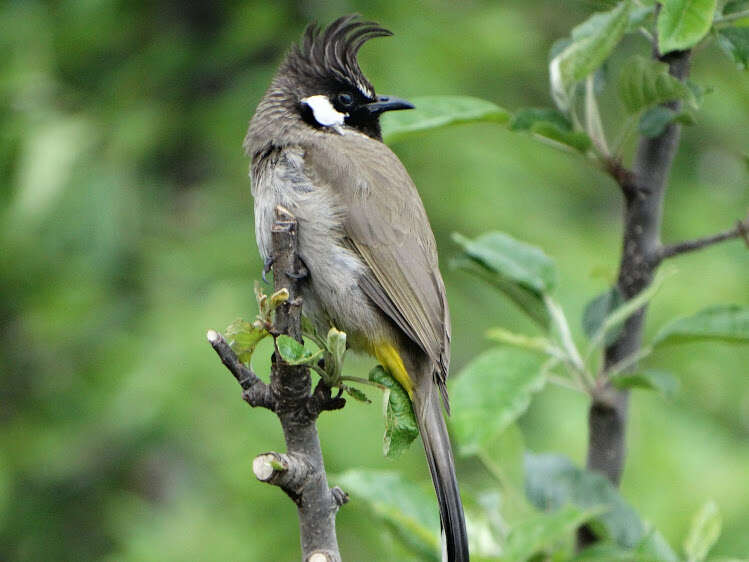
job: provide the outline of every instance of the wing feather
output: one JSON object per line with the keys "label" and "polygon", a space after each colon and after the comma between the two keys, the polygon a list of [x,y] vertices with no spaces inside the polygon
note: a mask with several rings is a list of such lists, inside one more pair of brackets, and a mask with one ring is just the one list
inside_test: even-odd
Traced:
{"label": "wing feather", "polygon": [[306,147],[305,170],[314,178],[313,183],[324,182],[341,198],[345,215],[345,232],[351,245],[371,271],[360,279],[360,286],[380,309],[412,340],[427,354],[433,363],[437,381],[445,397],[444,385],[449,365],[449,318],[443,282],[439,270],[435,241],[420,197],[411,179],[396,155],[385,144],[355,133],[330,135],[324,143],[314,143]]}

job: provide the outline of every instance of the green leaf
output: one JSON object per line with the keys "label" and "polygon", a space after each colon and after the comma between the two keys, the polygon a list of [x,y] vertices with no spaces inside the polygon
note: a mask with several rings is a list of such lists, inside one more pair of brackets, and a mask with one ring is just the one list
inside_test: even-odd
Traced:
{"label": "green leaf", "polygon": [[717,30],[718,43],[722,49],[740,69],[745,70],[749,67],[749,27],[729,27]]}
{"label": "green leaf", "polygon": [[326,369],[332,377],[335,382],[340,376],[342,371],[347,345],[347,334],[331,326],[326,337],[326,346],[327,354],[325,358],[326,365]]}
{"label": "green leaf", "polygon": [[638,562],[635,555],[632,551],[621,547],[615,543],[607,542],[596,542],[595,544],[579,552],[573,559],[574,562]]}
{"label": "green leaf", "polygon": [[504,233],[490,232],[471,240],[457,233],[453,233],[453,239],[464,251],[453,262],[453,266],[475,274],[503,292],[536,322],[543,327],[549,327],[549,317],[543,299],[544,294],[552,291],[556,283],[556,268],[552,259],[547,256],[538,248],[517,240]]}
{"label": "green leaf", "polygon": [[718,305],[703,310],[691,316],[680,318],[673,321],[664,326],[657,334],[652,345],[659,346],[696,341],[720,341],[730,343],[749,343],[749,307],[736,305]]}
{"label": "green leaf", "polygon": [[456,233],[453,234],[453,240],[462,247],[466,255],[492,272],[502,276],[506,279],[536,293],[540,296],[552,291],[556,283],[557,273],[553,260],[536,247],[513,238],[507,234],[495,231],[484,234],[473,240]]}
{"label": "green leaf", "polygon": [[722,519],[717,504],[713,501],[707,501],[702,507],[694,516],[690,530],[684,542],[684,550],[689,562],[699,562],[704,560],[720,535],[722,524]]}
{"label": "green leaf", "polygon": [[655,5],[649,5],[651,6],[636,7],[631,10],[629,17],[627,28],[627,32],[632,32],[637,31],[640,27],[644,26],[648,18],[655,12]]}
{"label": "green leaf", "polygon": [[679,113],[664,106],[658,105],[649,109],[642,114],[638,124],[638,131],[644,136],[652,138],[656,137],[662,134],[670,123],[672,123]]}
{"label": "green leaf", "polygon": [[514,525],[508,535],[502,559],[510,562],[514,562],[527,560],[537,553],[559,541],[566,539],[574,533],[575,529],[599,513],[601,509],[590,509],[584,510],[572,504],[568,504],[554,511],[538,513],[529,518]]}
{"label": "green leaf", "polygon": [[664,54],[677,50],[686,50],[697,44],[708,32],[712,24],[717,4],[716,0],[663,0],[657,23],[657,32],[659,51]]}
{"label": "green leaf", "polygon": [[383,367],[377,366],[369,374],[369,380],[380,384],[388,388],[383,399],[387,401],[385,408],[385,431],[383,443],[383,452],[386,457],[393,459],[401,455],[410,445],[419,433],[410,398],[401,385]]}
{"label": "green leaf", "polygon": [[531,127],[531,132],[543,140],[546,139],[569,147],[580,152],[584,153],[592,147],[592,142],[588,134],[582,131],[565,131],[558,128],[555,124],[546,122],[536,122]]}
{"label": "green leaf", "polygon": [[510,131],[521,131],[530,130],[533,125],[539,122],[547,122],[553,124],[559,129],[565,131],[572,131],[572,125],[568,118],[558,110],[551,108],[522,108],[516,112],[511,121],[509,127]]}
{"label": "green leaf", "polygon": [[357,388],[349,385],[345,385],[344,388],[345,392],[353,398],[358,401],[368,403],[372,403],[364,392]]}
{"label": "green leaf", "polygon": [[647,547],[653,554],[653,559],[677,562],[678,558],[671,548],[657,531],[652,531],[652,536],[648,537],[648,530],[633,508],[625,502],[610,482],[601,474],[593,473],[577,467],[564,456],[552,454],[526,454],[526,494],[530,501],[540,509],[558,509],[569,503],[585,508],[604,506],[606,511],[594,517],[589,526],[597,536],[603,540],[610,539],[623,548],[636,548],[645,540],[649,541]]}
{"label": "green leaf", "polygon": [[538,293],[515,283],[496,273],[465,255],[461,255],[452,260],[451,267],[465,271],[472,274],[502,292],[509,298],[524,312],[543,329],[548,329],[550,322],[549,312],[543,299]]}
{"label": "green leaf", "polygon": [[243,363],[249,363],[253,353],[258,343],[265,337],[269,335],[265,329],[238,318],[227,327],[224,334],[228,343],[234,352]]}
{"label": "green leaf", "polygon": [[[620,292],[617,287],[611,287],[606,291],[592,299],[585,307],[582,317],[582,327],[585,334],[591,338],[600,330],[606,317],[615,309],[622,304],[623,300]],[[607,335],[607,344],[616,339],[621,331],[621,329],[613,330]]]}
{"label": "green leaf", "polygon": [[[498,481],[505,495],[504,501],[505,505],[511,498],[507,490],[520,491],[524,489],[524,464],[525,442],[523,434],[516,423],[512,423],[499,434],[489,441],[483,444],[477,455],[481,461]],[[461,449],[460,454],[468,454],[465,450]]]}
{"label": "green leaf", "polygon": [[692,106],[696,107],[696,101],[692,92],[688,86],[669,74],[667,64],[639,56],[634,56],[624,64],[620,75],[619,86],[620,97],[629,113],[636,113],[643,109],[669,101],[682,100],[688,101]]}
{"label": "green leaf", "polygon": [[480,122],[490,122],[502,124],[509,122],[511,114],[504,109],[489,101],[466,96],[424,96],[411,99],[416,108],[412,110],[386,113],[382,118],[383,137],[386,143],[391,143],[399,141],[416,134],[452,125]]}
{"label": "green leaf", "polygon": [[572,42],[551,60],[549,67],[552,95],[558,107],[565,112],[569,109],[574,85],[596,70],[609,56],[619,42],[627,27],[630,3],[626,1],[622,1],[610,11],[594,14],[584,22],[572,30]]}
{"label": "green leaf", "polygon": [[545,378],[541,369],[543,358],[534,353],[512,348],[497,348],[486,351],[471,361],[456,378],[450,390],[453,413],[451,417],[451,424],[463,454],[475,454],[480,448],[485,447],[528,408],[532,394],[543,387]]}
{"label": "green leaf", "polygon": [[279,353],[284,361],[291,365],[298,365],[311,363],[316,360],[322,355],[323,351],[319,350],[315,352],[305,349],[303,344],[300,343],[293,338],[282,334],[276,338],[276,345]]}
{"label": "green leaf", "polygon": [[741,12],[749,10],[749,0],[729,0],[725,5],[722,11],[722,15],[727,15]]}
{"label": "green leaf", "polygon": [[636,388],[654,390],[661,393],[666,397],[672,397],[678,390],[680,385],[679,381],[673,374],[661,371],[648,370],[643,372],[618,374],[611,379],[612,384],[616,387],[622,389],[629,389]]}
{"label": "green leaf", "polygon": [[[749,26],[749,0],[731,0],[724,5],[721,18],[716,18],[716,22],[720,22],[722,20],[728,20],[734,26],[746,27]],[[738,13],[741,17],[734,16]]]}
{"label": "green leaf", "polygon": [[330,478],[355,498],[365,501],[375,514],[386,522],[389,529],[415,553],[424,559],[435,562],[439,560],[440,545],[439,528],[439,520],[435,506],[433,494],[407,480],[397,472],[354,469]]}

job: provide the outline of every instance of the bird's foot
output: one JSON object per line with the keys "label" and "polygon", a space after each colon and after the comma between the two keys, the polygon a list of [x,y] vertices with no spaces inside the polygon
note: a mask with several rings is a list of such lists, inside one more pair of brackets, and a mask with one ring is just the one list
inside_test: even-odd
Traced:
{"label": "bird's foot", "polygon": [[262,280],[267,284],[271,284],[267,279],[267,275],[271,270],[271,268],[274,262],[274,259],[271,255],[264,259],[264,264],[262,274]]}

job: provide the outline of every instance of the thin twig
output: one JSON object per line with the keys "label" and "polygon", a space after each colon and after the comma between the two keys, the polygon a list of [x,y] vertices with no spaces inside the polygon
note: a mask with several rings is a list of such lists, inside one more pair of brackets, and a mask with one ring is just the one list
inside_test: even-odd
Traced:
{"label": "thin twig", "polygon": [[749,248],[749,217],[743,221],[738,221],[736,225],[732,228],[718,233],[714,235],[698,238],[660,247],[656,252],[654,258],[657,263],[672,257],[702,249],[721,242],[733,239],[742,238]]}
{"label": "thin twig", "polygon": [[749,18],[749,10],[743,10],[737,12],[715,17],[713,21],[714,24],[721,24],[731,22],[742,19]]}
{"label": "thin twig", "polygon": [[267,384],[263,381],[249,368],[243,364],[222,336],[214,330],[209,330],[206,335],[207,339],[226,367],[232,373],[243,390],[243,399],[254,407],[263,407],[273,411],[275,407],[275,401]]}

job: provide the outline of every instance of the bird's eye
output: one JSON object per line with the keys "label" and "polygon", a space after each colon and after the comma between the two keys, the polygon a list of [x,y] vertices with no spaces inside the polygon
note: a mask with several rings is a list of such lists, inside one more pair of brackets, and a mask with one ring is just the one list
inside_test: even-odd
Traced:
{"label": "bird's eye", "polygon": [[346,107],[351,107],[354,102],[353,96],[347,93],[341,93],[337,95],[337,100],[341,106]]}

